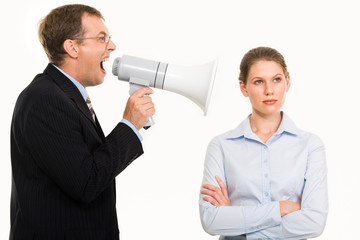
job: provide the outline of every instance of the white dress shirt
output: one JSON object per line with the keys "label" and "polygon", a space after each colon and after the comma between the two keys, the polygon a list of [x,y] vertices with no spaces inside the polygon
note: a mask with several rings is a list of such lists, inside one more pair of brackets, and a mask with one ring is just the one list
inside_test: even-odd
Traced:
{"label": "white dress shirt", "polygon": [[[209,144],[206,156],[204,168],[203,184],[211,184],[218,187],[215,177],[217,174],[226,185],[232,206],[226,206],[216,207],[202,199],[204,195],[200,193],[200,212],[201,220],[204,230],[212,235],[222,235],[221,239],[245,239],[239,235],[246,234],[246,239],[304,239],[320,235],[325,227],[328,209],[327,172],[324,144],[317,136],[298,129],[293,122],[286,114],[282,113],[282,121],[276,133],[264,144],[251,130],[249,117],[244,120],[237,128],[216,137]],[[281,217],[279,201],[284,200],[301,202],[301,210]],[[239,236],[227,238],[223,236]]]}

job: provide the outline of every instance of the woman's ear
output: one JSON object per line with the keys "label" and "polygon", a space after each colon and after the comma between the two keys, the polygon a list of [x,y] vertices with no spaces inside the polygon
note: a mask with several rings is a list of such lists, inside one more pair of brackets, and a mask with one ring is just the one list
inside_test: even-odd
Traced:
{"label": "woman's ear", "polygon": [[63,44],[63,47],[64,49],[71,58],[76,58],[78,57],[79,49],[77,44],[74,40],[68,39],[66,39]]}
{"label": "woman's ear", "polygon": [[248,93],[246,87],[246,86],[242,80],[239,81],[240,87],[240,89],[242,93],[245,97],[248,97]]}
{"label": "woman's ear", "polygon": [[290,76],[291,75],[287,75],[286,80],[286,92],[288,92],[291,85]]}

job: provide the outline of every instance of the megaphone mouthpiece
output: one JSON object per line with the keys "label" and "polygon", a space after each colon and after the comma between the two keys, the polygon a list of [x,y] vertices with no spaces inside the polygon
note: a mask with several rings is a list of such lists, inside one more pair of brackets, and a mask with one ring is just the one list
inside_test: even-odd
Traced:
{"label": "megaphone mouthpiece", "polygon": [[117,57],[114,61],[112,68],[112,71],[113,75],[118,76],[119,69],[120,65],[121,59],[120,57]]}

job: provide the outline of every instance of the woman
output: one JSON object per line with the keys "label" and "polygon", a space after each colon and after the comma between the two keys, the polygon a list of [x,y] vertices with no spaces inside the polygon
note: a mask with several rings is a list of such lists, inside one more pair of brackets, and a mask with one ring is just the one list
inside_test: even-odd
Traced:
{"label": "woman", "polygon": [[285,61],[282,55],[274,49],[265,47],[259,47],[249,51],[243,58],[240,67],[240,88],[243,95],[249,98],[252,108],[252,113],[237,128],[216,137],[209,144],[205,161],[203,181],[200,197],[200,212],[202,224],[205,231],[212,235],[221,235],[220,239],[304,239],[319,236],[322,232],[325,226],[328,209],[327,190],[327,175],[324,145],[320,139],[316,136],[298,129],[289,117],[281,111],[285,98],[290,86],[290,79]]}

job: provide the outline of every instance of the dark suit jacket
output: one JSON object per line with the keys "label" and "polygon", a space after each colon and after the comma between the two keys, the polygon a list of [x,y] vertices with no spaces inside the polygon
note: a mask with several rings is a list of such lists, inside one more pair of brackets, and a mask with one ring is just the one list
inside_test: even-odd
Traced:
{"label": "dark suit jacket", "polygon": [[37,75],[31,83],[19,96],[14,111],[11,129],[12,192],[11,197],[11,221],[10,240],[22,239],[77,240],[108,240],[119,239],[119,234],[116,211],[115,186],[115,177],[135,159],[143,153],[141,142],[131,128],[120,122],[106,138],[98,122],[94,123],[89,110],[82,96],[74,84],[53,66],[49,64],[43,74]]}

